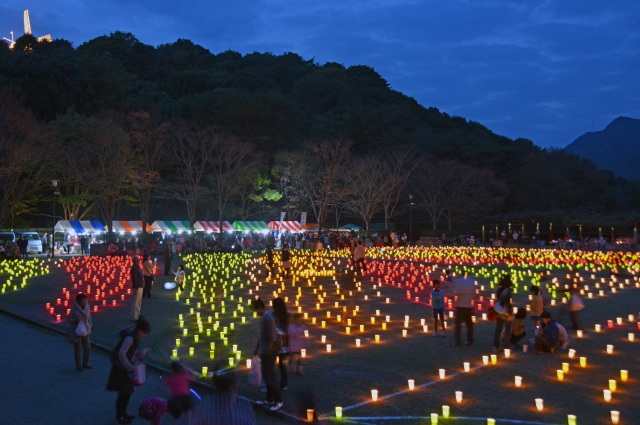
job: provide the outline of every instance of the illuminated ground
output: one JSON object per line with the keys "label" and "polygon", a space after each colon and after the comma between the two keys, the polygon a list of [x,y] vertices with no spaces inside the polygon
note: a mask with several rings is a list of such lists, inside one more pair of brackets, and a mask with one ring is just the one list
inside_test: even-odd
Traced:
{"label": "illuminated ground", "polygon": [[[143,313],[153,322],[154,330],[146,341],[153,349],[152,361],[163,366],[176,354],[196,370],[213,365],[212,357],[232,362],[244,375],[246,358],[250,358],[258,331],[249,304],[256,295],[268,300],[277,295],[286,298],[289,311],[306,313],[311,345],[304,361],[305,376],[291,376],[285,397],[285,410],[292,412],[296,393],[313,391],[319,415],[326,420],[335,420],[335,406],[343,407],[344,423],[429,423],[431,413],[440,413],[440,423],[486,423],[487,417],[498,418],[497,423],[567,423],[567,414],[576,415],[578,424],[611,423],[610,410],[620,410],[621,423],[631,423],[640,416],[635,385],[640,374],[636,358],[638,341],[629,341],[628,334],[638,332],[637,257],[623,254],[599,255],[538,250],[441,249],[405,251],[371,252],[370,273],[365,279],[355,279],[343,258],[296,253],[294,257],[295,278],[284,282],[277,274],[268,279],[261,259],[229,255],[217,257],[184,257],[189,273],[189,285],[183,294],[160,289],[165,278],[159,274],[153,298],[143,301]],[[547,272],[563,286],[567,276],[581,280],[587,307],[580,315],[586,336],[578,338],[572,332],[570,348],[577,350],[573,359],[565,352],[548,355],[516,353],[508,359],[499,353],[496,365],[483,365],[483,356],[491,355],[493,323],[481,320],[490,300],[496,276],[509,267],[518,287],[516,302],[521,307],[527,307],[526,285],[537,281],[540,272]],[[54,266],[48,276],[30,278],[26,287],[13,289],[0,297],[2,307],[55,326],[58,313],[65,318],[65,287],[70,297],[90,283],[96,328],[93,340],[111,346],[119,329],[128,324],[127,263],[99,265],[95,259],[90,265],[83,260]],[[459,275],[466,273],[478,281],[480,308],[477,313],[475,346],[453,347],[452,318],[446,338],[433,338],[422,323],[431,331],[431,310],[428,305],[429,279],[439,277],[444,267],[451,267]],[[568,327],[568,317],[561,317],[562,293],[557,291],[551,311]],[[618,381],[611,402],[604,402],[603,391],[611,378]],[[263,397],[259,390],[243,383],[241,393],[255,400]],[[453,419],[443,420],[441,405],[449,405]],[[569,372],[558,382],[557,373],[568,362]],[[540,412],[535,409],[535,398],[544,398],[544,409]],[[619,369],[628,369],[629,381],[621,382]],[[523,387],[515,388],[514,375],[522,376]],[[413,379],[417,388],[409,392],[406,380]],[[371,389],[378,389],[379,400],[371,401]],[[455,391],[463,391],[462,403],[455,402]],[[587,368],[580,368],[579,358],[587,357]],[[463,362],[470,362],[470,372],[463,371]],[[608,344],[614,345],[613,354],[605,353]],[[601,324],[602,332],[595,333],[594,324]],[[439,379],[439,369],[445,369],[445,379]]]}

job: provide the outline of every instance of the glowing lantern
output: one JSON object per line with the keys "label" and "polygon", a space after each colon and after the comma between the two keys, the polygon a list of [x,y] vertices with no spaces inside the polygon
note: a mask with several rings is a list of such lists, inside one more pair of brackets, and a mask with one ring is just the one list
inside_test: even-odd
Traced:
{"label": "glowing lantern", "polygon": [[543,399],[539,398],[536,398],[535,400],[536,408],[538,411],[542,411],[544,408]]}

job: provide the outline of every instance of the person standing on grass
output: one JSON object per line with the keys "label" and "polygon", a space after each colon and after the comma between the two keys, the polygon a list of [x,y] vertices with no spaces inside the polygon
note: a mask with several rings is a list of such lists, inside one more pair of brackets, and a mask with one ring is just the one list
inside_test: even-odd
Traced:
{"label": "person standing on grass", "polygon": [[143,273],[140,264],[140,259],[136,256],[132,256],[132,266],[130,270],[130,274],[132,283],[132,295],[131,306],[130,321],[136,321],[139,319],[141,312],[141,302],[145,285]]}
{"label": "person standing on grass", "polygon": [[131,396],[134,391],[133,381],[135,377],[136,369],[136,364],[148,353],[148,349],[138,351],[138,347],[139,343],[145,336],[151,332],[151,324],[142,316],[140,316],[134,328],[123,329],[120,333],[120,339],[112,351],[111,356],[112,365],[109,376],[106,389],[109,391],[119,392],[116,401],[116,419],[119,425],[125,425],[130,424],[135,416],[127,414],[127,409]]}
{"label": "person standing on grass", "polygon": [[440,323],[442,332],[439,336],[445,337],[444,317],[444,293],[440,287],[440,281],[436,279],[432,281],[433,289],[431,292],[431,304],[433,312],[433,320],[434,332],[433,336],[436,337],[438,336],[438,319],[440,319]]}
{"label": "person standing on grass", "polygon": [[155,262],[156,261],[152,262],[148,254],[144,254],[142,266],[144,282],[143,298],[145,296],[151,298],[152,296],[151,292],[154,279],[154,274]]}
{"label": "person standing on grass", "polygon": [[530,314],[531,319],[533,323],[534,328],[540,327],[540,316],[544,309],[543,297],[542,297],[540,289],[537,285],[531,285],[530,288],[531,299]]}
{"label": "person standing on grass", "polygon": [[272,347],[276,336],[276,323],[272,313],[266,311],[264,303],[259,297],[253,301],[253,307],[260,319],[259,329],[260,328],[259,338],[254,351],[254,355],[260,355],[262,376],[267,390],[266,399],[257,401],[258,405],[266,406],[273,411],[280,410],[283,406],[280,386],[276,385],[275,374],[275,364],[277,357],[277,350],[274,351]]}
{"label": "person standing on grass", "polygon": [[504,327],[504,348],[509,348],[510,346],[512,321],[512,305],[511,301],[512,293],[511,287],[512,283],[511,279],[509,275],[504,275],[499,282],[499,287],[496,294],[496,298],[504,310],[498,312],[494,334],[493,345],[493,351],[497,352],[500,351],[500,341],[503,329]]}
{"label": "person standing on grass", "polygon": [[[67,341],[74,345],[74,353],[76,369],[80,371],[87,369],[92,369],[89,363],[91,351],[90,337],[92,326],[91,312],[87,296],[83,293],[79,293],[76,297],[75,302],[72,307],[68,319],[69,326]],[[78,332],[78,328],[82,324],[86,330],[82,332]]]}
{"label": "person standing on grass", "polygon": [[456,280],[454,289],[455,299],[455,306],[456,310],[455,321],[454,345],[461,345],[461,325],[463,321],[467,327],[466,345],[472,345],[474,341],[474,325],[472,320],[473,310],[473,305],[475,297],[475,286],[473,280],[466,278]]}

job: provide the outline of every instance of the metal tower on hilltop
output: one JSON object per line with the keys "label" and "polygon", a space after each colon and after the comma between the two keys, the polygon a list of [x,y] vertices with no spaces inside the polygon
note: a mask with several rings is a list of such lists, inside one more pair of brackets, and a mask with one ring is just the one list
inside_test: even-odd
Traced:
{"label": "metal tower on hilltop", "polygon": [[[29,13],[28,9],[24,11],[24,33],[27,34],[32,35],[30,20]],[[47,41],[51,42],[52,38],[50,34],[45,35],[40,37],[36,37],[38,42]]]}

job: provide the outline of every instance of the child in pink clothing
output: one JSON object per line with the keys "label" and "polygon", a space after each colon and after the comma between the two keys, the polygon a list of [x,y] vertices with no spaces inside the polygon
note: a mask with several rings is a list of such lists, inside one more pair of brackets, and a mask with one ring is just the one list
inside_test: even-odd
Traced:
{"label": "child in pink clothing", "polygon": [[194,373],[177,360],[171,363],[172,373],[164,378],[164,385],[170,389],[171,396],[167,404],[167,410],[173,417],[177,419],[184,413],[190,410],[196,405],[190,390],[190,386],[194,379]]}
{"label": "child in pink clothing", "polygon": [[301,349],[309,347],[310,339],[304,334],[307,329],[303,322],[302,316],[299,312],[293,315],[293,323],[289,325],[288,329],[289,337],[289,346],[288,346],[290,357],[290,364],[295,366],[295,373],[299,375],[303,375],[301,357]]}
{"label": "child in pink clothing", "polygon": [[138,416],[143,419],[151,421],[153,425],[160,425],[162,416],[167,409],[167,401],[161,398],[156,397],[152,397],[143,401],[139,409]]}

